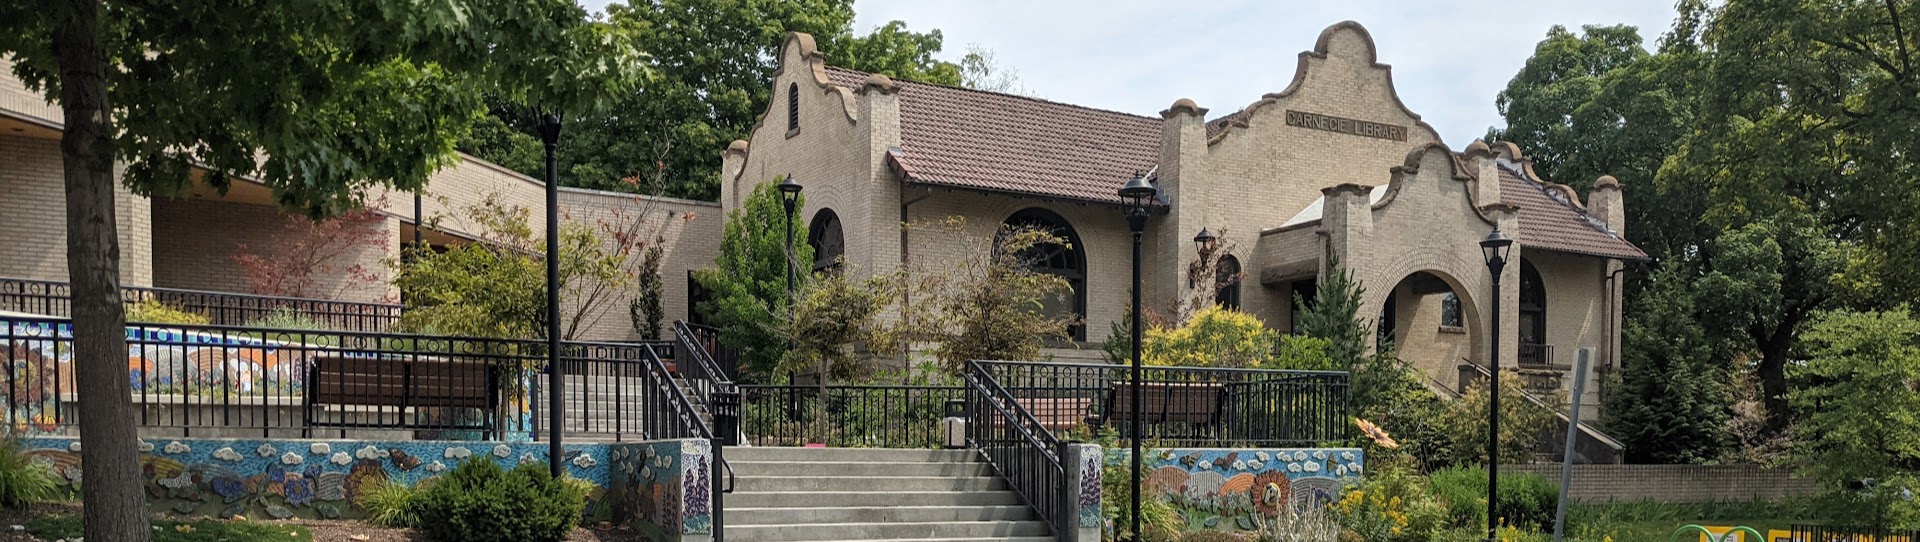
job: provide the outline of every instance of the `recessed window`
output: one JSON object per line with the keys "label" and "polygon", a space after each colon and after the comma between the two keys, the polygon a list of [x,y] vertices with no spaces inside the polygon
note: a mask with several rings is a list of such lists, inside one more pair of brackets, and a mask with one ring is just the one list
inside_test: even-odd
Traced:
{"label": "recessed window", "polygon": [[797,83],[790,83],[788,91],[787,102],[788,124],[789,124],[788,135],[796,134],[800,130],[799,115],[799,91]]}
{"label": "recessed window", "polygon": [[842,260],[845,250],[842,225],[840,220],[831,209],[821,209],[812,220],[808,234],[808,243],[814,253],[813,269],[814,273],[837,273],[842,267]]}
{"label": "recessed window", "polygon": [[1049,316],[1072,316],[1077,322],[1068,330],[1075,340],[1086,340],[1084,317],[1086,313],[1086,266],[1080,238],[1066,220],[1055,213],[1044,209],[1030,208],[1013,214],[1003,223],[1008,229],[1030,227],[1049,232],[1064,240],[1066,244],[1045,244],[1028,248],[1020,257],[1034,270],[1063,277],[1070,285],[1071,291],[1054,298],[1043,300],[1043,309]]}
{"label": "recessed window", "polygon": [[1236,257],[1229,254],[1220,258],[1215,267],[1215,280],[1216,284],[1215,303],[1224,308],[1238,310],[1240,306],[1240,295],[1241,267]]}
{"label": "recessed window", "polygon": [[1545,345],[1546,294],[1543,280],[1534,265],[1523,257],[1521,264],[1519,302],[1519,344],[1524,345]]}

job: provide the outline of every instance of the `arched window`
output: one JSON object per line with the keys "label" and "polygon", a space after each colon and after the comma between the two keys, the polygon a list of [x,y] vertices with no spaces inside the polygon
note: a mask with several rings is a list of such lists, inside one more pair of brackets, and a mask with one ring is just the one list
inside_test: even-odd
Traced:
{"label": "arched window", "polygon": [[1241,267],[1236,257],[1228,254],[1220,258],[1215,267],[1216,292],[1214,302],[1224,308],[1238,310],[1240,306],[1240,297]]}
{"label": "arched window", "polygon": [[1065,219],[1053,212],[1038,208],[1030,208],[1013,214],[1003,224],[1008,228],[1031,227],[1049,232],[1065,240],[1066,244],[1048,244],[1031,247],[1020,255],[1022,260],[1028,262],[1034,270],[1059,276],[1069,283],[1072,291],[1058,298],[1043,300],[1044,309],[1048,314],[1057,316],[1070,315],[1081,321],[1068,330],[1075,340],[1085,340],[1086,266],[1081,240]]}
{"label": "arched window", "polygon": [[1522,363],[1533,364],[1544,364],[1550,362],[1551,353],[1546,349],[1546,295],[1544,283],[1535,266],[1523,258],[1521,264],[1518,316],[1519,314],[1518,339],[1520,351],[1519,358]]}
{"label": "arched window", "polygon": [[809,227],[807,243],[813,249],[814,259],[812,268],[814,272],[838,272],[842,265],[841,258],[844,254],[845,250],[841,221],[831,209],[820,209],[813,218]]}
{"label": "arched window", "polygon": [[800,128],[799,119],[799,91],[797,83],[789,83],[787,107],[789,129],[787,135],[797,134]]}
{"label": "arched window", "polygon": [[1460,312],[1460,301],[1458,296],[1450,290],[1443,295],[1441,302],[1441,325],[1451,327],[1462,327],[1463,323]]}

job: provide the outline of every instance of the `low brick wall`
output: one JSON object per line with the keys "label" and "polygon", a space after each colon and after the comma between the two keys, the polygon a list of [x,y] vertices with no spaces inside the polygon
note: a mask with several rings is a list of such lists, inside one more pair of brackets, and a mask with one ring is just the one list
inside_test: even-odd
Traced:
{"label": "low brick wall", "polygon": [[[1677,465],[1573,465],[1570,495],[1576,500],[1594,502],[1617,501],[1651,501],[1671,503],[1688,503],[1787,499],[1814,495],[1824,490],[1816,480],[1793,477],[1791,471],[1747,465],[1724,466]],[[1557,483],[1562,473],[1559,464],[1502,465],[1502,472],[1527,472],[1542,475]]]}

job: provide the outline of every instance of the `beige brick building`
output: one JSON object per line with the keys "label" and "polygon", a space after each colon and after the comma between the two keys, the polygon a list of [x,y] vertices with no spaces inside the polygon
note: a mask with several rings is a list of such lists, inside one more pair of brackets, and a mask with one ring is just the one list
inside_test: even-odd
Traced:
{"label": "beige brick building", "polygon": [[[1018,96],[903,81],[827,66],[810,35],[790,34],[781,51],[772,102],[747,141],[735,141],[723,154],[722,209],[735,209],[754,186],[791,175],[805,187],[806,205],[796,219],[829,259],[837,249],[856,272],[886,272],[908,265],[940,266],[964,247],[902,229],[900,225],[963,216],[982,240],[1007,223],[1045,224],[1072,239],[1072,248],[1047,266],[1075,283],[1075,295],[1060,305],[1083,316],[1082,341],[1100,342],[1128,304],[1130,243],[1116,190],[1130,178],[1145,173],[1158,185],[1161,205],[1149,222],[1144,251],[1146,299],[1159,306],[1191,292],[1185,269],[1195,257],[1194,238],[1203,230],[1224,235],[1244,279],[1220,298],[1287,332],[1293,327],[1295,293],[1309,293],[1335,260],[1367,289],[1362,308],[1400,353],[1444,386],[1453,387],[1462,363],[1486,364],[1491,356],[1493,295],[1501,297],[1501,364],[1553,381],[1587,348],[1600,370],[1618,366],[1621,262],[1645,257],[1622,237],[1624,216],[1619,182],[1603,177],[1585,198],[1532,172],[1529,160],[1513,144],[1472,142],[1456,151],[1399,100],[1388,66],[1377,62],[1373,40],[1359,24],[1347,22],[1328,27],[1298,60],[1292,84],[1233,113],[1208,118],[1209,110],[1182,98],[1156,116],[1124,114]],[[1496,295],[1477,242],[1497,227],[1518,240]]]}
{"label": "beige brick building", "polygon": [[[241,244],[266,255],[286,241],[281,233],[291,221],[307,220],[277,208],[268,187],[241,178],[223,195],[202,185],[176,195],[147,198],[120,188],[116,194],[123,285],[248,294],[250,286],[233,259]],[[61,111],[12,76],[11,63],[0,57],[0,154],[0,278],[66,281],[65,206],[59,143]],[[367,196],[383,217],[375,227],[385,246],[360,248],[331,266],[361,265],[380,276],[374,284],[347,285],[340,275],[320,276],[310,296],[368,302],[397,300],[398,294],[384,282],[391,274],[386,262],[397,258],[403,245],[411,243],[422,215],[430,226],[419,230],[423,241],[436,246],[470,242],[479,232],[455,217],[461,209],[494,194],[502,203],[529,208],[538,222],[544,205],[544,182],[464,154],[460,162],[434,173],[421,197],[421,217],[414,213],[414,193],[377,191]],[[717,255],[723,217],[716,203],[647,197],[563,187],[559,190],[562,220],[625,228],[638,221],[646,231],[659,231],[664,249],[662,272],[667,323],[689,317],[689,271],[709,265]],[[639,338],[630,325],[627,308],[631,291],[622,290],[588,316],[581,339],[623,340]]]}

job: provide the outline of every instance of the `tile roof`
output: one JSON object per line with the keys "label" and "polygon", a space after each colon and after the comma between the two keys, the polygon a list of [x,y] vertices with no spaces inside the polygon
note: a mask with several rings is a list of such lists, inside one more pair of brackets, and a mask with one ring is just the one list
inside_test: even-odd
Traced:
{"label": "tile roof", "polygon": [[[1117,189],[1136,173],[1150,170],[1159,162],[1161,119],[1005,94],[895,79],[900,106],[901,146],[890,157],[910,181],[924,184],[1103,203],[1118,203]],[[1560,199],[1542,184],[1504,166],[1500,168],[1502,200],[1520,207],[1521,230],[1517,236],[1522,247],[1615,258],[1646,259],[1644,252],[1602,226],[1581,209]],[[870,74],[828,66],[825,71],[831,83],[853,90],[861,89]],[[1208,134],[1213,136],[1244,113],[1236,112],[1207,122]]]}
{"label": "tile roof", "polygon": [[[892,159],[912,182],[1103,203],[1118,203],[1117,189],[1133,176],[1151,169],[1159,162],[1161,119],[999,93],[897,80],[902,144]],[[870,74],[828,66],[825,71],[832,83],[857,91]]]}
{"label": "tile roof", "polygon": [[1561,196],[1554,190],[1503,164],[1498,168],[1500,172],[1500,192],[1502,201],[1519,207],[1520,232],[1517,237],[1521,247],[1623,259],[1644,260],[1648,258],[1644,252],[1604,226],[1596,219]]}

